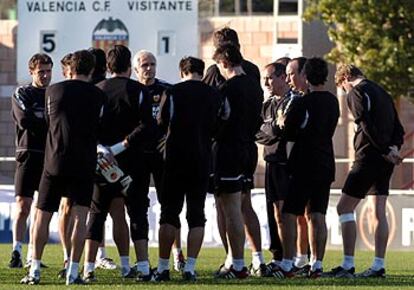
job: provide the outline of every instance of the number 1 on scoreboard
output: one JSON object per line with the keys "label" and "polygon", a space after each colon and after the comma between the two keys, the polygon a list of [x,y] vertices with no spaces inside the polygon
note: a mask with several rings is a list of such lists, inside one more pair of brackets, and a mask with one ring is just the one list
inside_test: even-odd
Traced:
{"label": "number 1 on scoreboard", "polygon": [[176,37],[176,33],[173,31],[159,31],[158,34],[158,55],[162,56],[163,55],[175,55],[176,42],[175,41]]}

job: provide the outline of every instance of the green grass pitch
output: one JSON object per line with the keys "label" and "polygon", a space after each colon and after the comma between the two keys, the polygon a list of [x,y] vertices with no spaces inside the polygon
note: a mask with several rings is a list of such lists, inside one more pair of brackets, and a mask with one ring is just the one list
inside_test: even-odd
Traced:
{"label": "green grass pitch", "polygon": [[[213,279],[213,273],[222,262],[224,258],[224,251],[220,249],[203,249],[198,260],[197,271],[199,275],[196,283],[184,283],[178,273],[172,273],[172,281],[160,284],[150,283],[137,283],[132,280],[121,280],[118,270],[97,270],[98,283],[86,286],[68,287],[64,286],[64,281],[57,279],[57,273],[62,265],[62,253],[60,245],[48,245],[45,250],[43,262],[47,264],[50,268],[42,270],[41,285],[34,286],[20,285],[19,281],[25,275],[25,269],[9,269],[7,266],[10,256],[11,245],[3,244],[0,247],[0,289],[26,289],[30,287],[37,289],[152,289],[195,289],[200,290],[205,289],[209,290],[214,289],[332,289],[414,289],[414,252],[389,252],[386,259],[387,279],[330,279],[324,278],[313,280],[302,278],[297,278],[283,281],[272,278],[259,278],[251,277],[244,280],[237,280],[225,281]],[[372,260],[373,253],[359,251],[356,258],[357,271],[362,271],[369,267]],[[325,270],[337,266],[341,261],[341,251],[328,251],[324,262]],[[107,247],[109,256],[119,263],[115,247]],[[157,258],[157,248],[150,249],[151,263],[155,267]],[[250,262],[250,251],[246,251],[246,262]],[[267,252],[265,257],[269,259]],[[131,247],[131,257],[133,253]],[[135,260],[131,258],[131,262]]]}

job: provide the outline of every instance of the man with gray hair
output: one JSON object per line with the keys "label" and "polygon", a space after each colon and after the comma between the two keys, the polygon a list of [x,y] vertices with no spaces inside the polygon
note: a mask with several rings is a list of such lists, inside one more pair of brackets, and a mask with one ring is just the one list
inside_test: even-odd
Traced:
{"label": "man with gray hair", "polygon": [[[172,85],[156,77],[156,70],[157,62],[154,54],[146,50],[140,50],[135,55],[133,59],[133,69],[139,82],[147,87],[152,103],[152,115],[155,121],[156,120],[160,107],[161,95]],[[158,202],[162,202],[160,195],[164,163],[163,157],[159,149],[165,140],[166,130],[161,128],[160,126],[156,126],[156,139],[152,142],[145,145],[144,152],[144,166],[145,170],[142,174],[141,190],[148,195],[148,190],[150,183],[150,178],[152,174],[157,194]],[[184,269],[185,262],[181,247],[180,231],[178,228],[173,246],[174,268],[176,271],[180,271]],[[137,268],[140,268],[140,260],[138,260]],[[148,252],[146,245],[144,253]],[[147,265],[145,265],[145,270],[146,272]],[[148,257],[146,254],[146,258],[148,261]]]}

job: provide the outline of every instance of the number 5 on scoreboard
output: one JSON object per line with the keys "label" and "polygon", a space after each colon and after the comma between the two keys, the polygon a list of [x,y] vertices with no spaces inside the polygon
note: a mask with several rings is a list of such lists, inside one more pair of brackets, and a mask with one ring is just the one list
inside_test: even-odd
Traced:
{"label": "number 5 on scoreboard", "polygon": [[40,31],[40,50],[45,53],[53,53],[56,48],[56,39],[55,41],[56,35],[56,31]]}

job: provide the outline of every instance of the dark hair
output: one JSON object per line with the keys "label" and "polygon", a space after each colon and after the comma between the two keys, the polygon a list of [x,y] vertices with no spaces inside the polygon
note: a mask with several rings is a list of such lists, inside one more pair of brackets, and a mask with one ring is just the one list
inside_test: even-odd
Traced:
{"label": "dark hair", "polygon": [[106,57],[105,53],[102,49],[98,48],[90,48],[87,50],[95,56],[95,66],[93,74],[93,77],[104,76],[106,73]]}
{"label": "dark hair", "polygon": [[38,54],[34,54],[30,59],[28,63],[29,70],[32,71],[39,65],[42,64],[51,64],[52,68],[53,66],[53,62],[51,58],[51,57],[46,54],[40,53],[36,53]]}
{"label": "dark hair", "polygon": [[265,68],[272,67],[273,67],[274,71],[273,74],[278,77],[282,75],[285,75],[286,77],[286,66],[276,61],[272,63],[266,65]]}
{"label": "dark hair", "polygon": [[284,65],[287,66],[287,65],[291,60],[291,58],[287,57],[280,57],[282,58],[278,58],[275,62],[275,63],[279,63]]}
{"label": "dark hair", "polygon": [[71,59],[73,55],[72,53],[70,53],[66,54],[60,61],[60,64],[64,67],[69,66],[71,62]]}
{"label": "dark hair", "polygon": [[221,29],[214,32],[213,37],[213,43],[216,48],[223,45],[227,43],[231,43],[239,49],[240,49],[240,45],[238,36],[236,31],[228,27],[225,27]]}
{"label": "dark hair", "polygon": [[185,57],[180,60],[179,67],[180,71],[185,74],[193,73],[197,73],[201,76],[203,76],[205,65],[204,61],[198,58],[193,57],[189,56],[191,57]]}
{"label": "dark hair", "polygon": [[305,57],[296,57],[298,58],[294,58],[289,61],[289,63],[291,63],[295,61],[298,63],[298,73],[301,73],[305,64],[307,60],[307,58]]}
{"label": "dark hair", "polygon": [[306,76],[307,81],[312,85],[323,85],[327,81],[328,73],[328,65],[326,61],[319,57],[312,57],[306,61],[304,68],[304,72]]}
{"label": "dark hair", "polygon": [[77,74],[82,75],[88,76],[91,72],[93,69],[95,65],[95,58],[89,51],[85,50],[80,50],[73,53],[71,58],[70,59],[70,67],[71,71]]}
{"label": "dark hair", "polygon": [[131,53],[129,49],[125,46],[123,45],[116,45],[110,50],[109,51],[107,57],[107,64],[108,70],[112,73],[122,73],[127,71],[131,66]]}
{"label": "dark hair", "polygon": [[213,59],[217,62],[224,60],[228,62],[232,67],[240,65],[243,59],[241,54],[238,48],[235,46],[229,43],[227,43],[217,48],[213,56]]}

